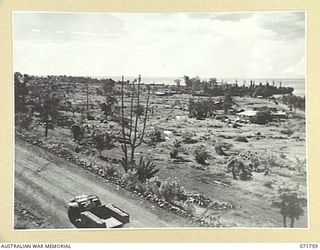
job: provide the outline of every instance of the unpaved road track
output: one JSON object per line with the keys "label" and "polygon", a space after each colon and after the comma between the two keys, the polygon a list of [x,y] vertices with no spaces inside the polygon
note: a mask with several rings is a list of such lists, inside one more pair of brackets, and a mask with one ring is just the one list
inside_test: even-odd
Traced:
{"label": "unpaved road track", "polygon": [[95,194],[105,203],[110,203],[115,205],[124,210],[130,214],[130,223],[124,227],[143,228],[172,227],[188,227],[192,226],[188,221],[181,217],[155,207],[150,203],[145,201],[141,198],[130,193],[125,190],[117,188],[114,184],[110,184],[98,176],[95,176],[82,168],[53,155],[38,147],[29,144],[19,139],[16,139],[15,150],[15,200],[20,202],[30,209],[41,211],[33,211],[47,215],[48,222],[56,228],[74,228],[73,224],[69,221],[67,214],[68,206],[68,201],[73,197],[80,194]]}

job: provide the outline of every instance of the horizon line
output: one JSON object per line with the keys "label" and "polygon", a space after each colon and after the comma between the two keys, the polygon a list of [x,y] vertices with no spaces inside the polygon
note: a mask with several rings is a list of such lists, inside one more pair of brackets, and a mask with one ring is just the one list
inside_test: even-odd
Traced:
{"label": "horizon line", "polygon": [[[201,79],[208,79],[212,78],[221,79],[260,79],[306,79],[306,77],[304,76],[295,76],[297,77],[289,76],[286,77],[282,76],[277,76],[273,77],[269,76],[269,77],[264,76],[258,77],[243,77],[227,76],[229,77],[221,76],[201,76],[197,75],[193,76],[186,74],[182,76],[153,76],[147,75],[149,76],[144,76],[140,74],[142,79],[145,78],[175,78],[177,79],[184,78],[184,76],[187,76],[191,78],[199,77]],[[19,71],[14,71],[14,73],[18,72],[22,74],[26,74],[32,76],[39,76],[43,77],[48,76],[57,76],[78,77],[86,77],[97,78],[97,77],[101,78],[105,78],[120,77],[124,76],[124,78],[134,78],[139,76],[139,74],[137,75],[127,75],[129,76],[123,75],[78,75],[58,74],[33,74],[23,73]]]}

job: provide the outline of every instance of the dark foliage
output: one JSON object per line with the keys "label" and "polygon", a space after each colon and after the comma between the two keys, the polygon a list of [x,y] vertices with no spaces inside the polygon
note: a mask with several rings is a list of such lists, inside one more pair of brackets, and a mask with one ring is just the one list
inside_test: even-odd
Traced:
{"label": "dark foliage", "polygon": [[145,161],[143,160],[143,156],[141,156],[139,163],[135,165],[135,169],[137,170],[137,174],[139,181],[144,182],[148,179],[149,179],[155,176],[155,174],[160,170],[158,169],[157,169],[155,164],[150,161]]}
{"label": "dark foliage", "polygon": [[203,147],[199,147],[194,151],[195,155],[195,160],[200,164],[205,165],[207,164],[206,160],[208,159],[209,155],[205,148]]}

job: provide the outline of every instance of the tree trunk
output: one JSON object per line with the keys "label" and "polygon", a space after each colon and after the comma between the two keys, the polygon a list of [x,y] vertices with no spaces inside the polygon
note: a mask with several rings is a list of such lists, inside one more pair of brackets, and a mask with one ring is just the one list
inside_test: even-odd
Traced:
{"label": "tree trunk", "polygon": [[45,137],[49,136],[48,135],[48,123],[46,123],[45,132]]}
{"label": "tree trunk", "polygon": [[286,229],[287,225],[286,216],[283,216],[283,224]]}
{"label": "tree trunk", "polygon": [[[124,159],[125,161],[124,163],[127,167],[128,165],[128,153],[126,139],[127,138],[125,133],[124,116],[124,76],[122,76],[121,89],[121,124],[123,140],[123,145],[121,145],[122,150],[124,154]],[[125,172],[127,172],[127,169],[125,169]],[[131,124],[130,125],[131,127]]]}
{"label": "tree trunk", "polygon": [[130,163],[133,164],[134,162],[134,156],[135,148],[133,144],[131,151],[131,156]]}
{"label": "tree trunk", "polygon": [[45,127],[45,137],[49,136],[48,135],[49,123],[49,122],[47,117],[46,116]]}
{"label": "tree trunk", "polygon": [[294,217],[289,218],[291,219],[290,226],[292,229],[294,226]]}

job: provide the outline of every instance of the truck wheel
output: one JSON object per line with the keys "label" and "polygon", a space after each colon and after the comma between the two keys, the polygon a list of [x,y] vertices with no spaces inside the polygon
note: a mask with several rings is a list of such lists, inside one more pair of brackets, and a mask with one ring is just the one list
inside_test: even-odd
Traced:
{"label": "truck wheel", "polygon": [[79,221],[80,219],[81,214],[80,213],[79,208],[71,207],[69,207],[68,212],[68,216],[70,221],[77,227],[81,226],[80,225]]}

